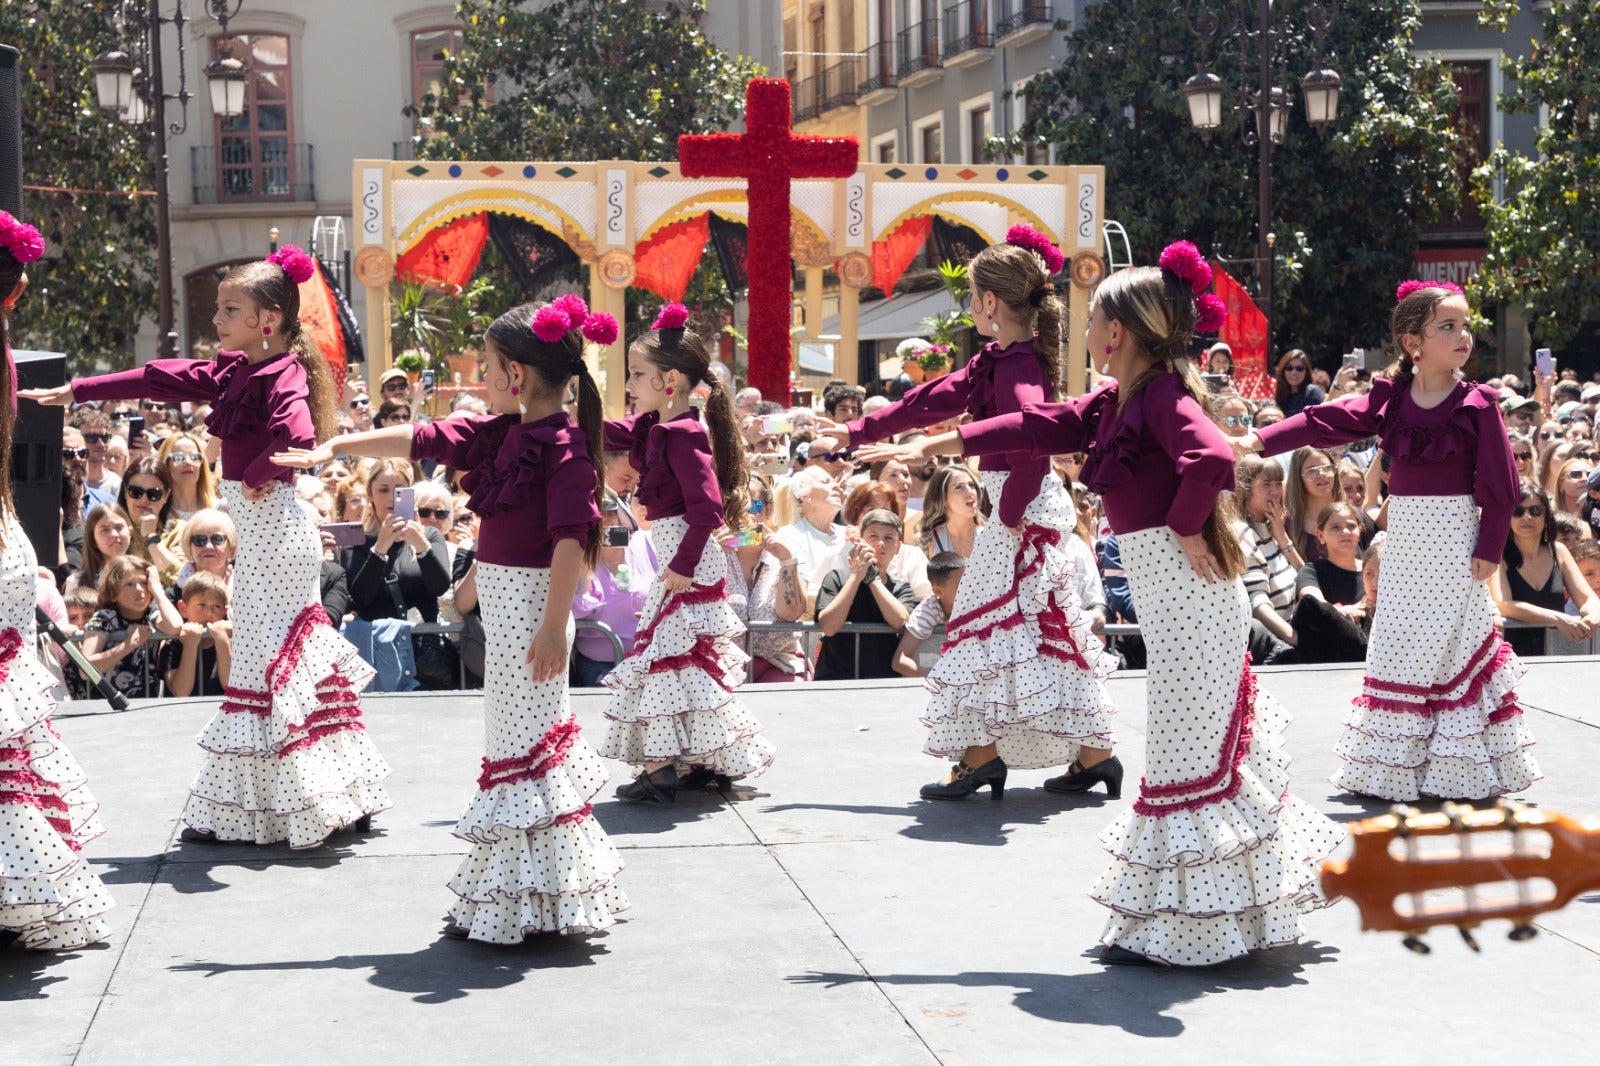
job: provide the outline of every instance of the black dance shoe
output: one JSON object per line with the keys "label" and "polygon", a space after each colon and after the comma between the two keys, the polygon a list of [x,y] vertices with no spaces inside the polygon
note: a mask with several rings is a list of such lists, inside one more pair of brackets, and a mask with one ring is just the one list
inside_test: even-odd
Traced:
{"label": "black dance shoe", "polygon": [[371,814],[369,813],[364,815],[346,827],[349,831],[358,834],[365,834],[371,832]]}
{"label": "black dance shoe", "polygon": [[196,844],[215,844],[220,842],[214,831],[185,826],[180,832],[179,837],[181,842]]}
{"label": "black dance shoe", "polygon": [[1045,780],[1044,787],[1047,791],[1065,794],[1079,794],[1087,792],[1097,783],[1104,783],[1109,799],[1119,799],[1124,772],[1124,768],[1117,757],[1113,755],[1085,769],[1080,760],[1075,760],[1066,774]]}
{"label": "black dance shoe", "polygon": [[470,932],[469,929],[453,922],[449,922],[443,931],[443,935],[448,938],[458,940],[468,940]]}
{"label": "black dance shoe", "polygon": [[668,765],[649,773],[642,772],[631,782],[621,786],[615,791],[616,798],[630,802],[644,802],[666,804],[674,803],[679,784],[675,765]]}
{"label": "black dance shoe", "polygon": [[970,767],[962,759],[954,766],[952,779],[948,782],[936,782],[922,786],[920,792],[921,798],[948,800],[964,799],[986,785],[990,788],[992,800],[1002,801],[1007,774],[1007,768],[1002,758],[997,757],[977,768]]}
{"label": "black dance shoe", "polygon": [[678,791],[698,791],[713,786],[719,791],[727,791],[733,786],[733,780],[731,776],[715,773],[711,768],[698,766],[692,768],[687,774],[678,778],[677,787]]}
{"label": "black dance shoe", "polygon": [[1147,956],[1116,945],[1104,945],[1099,953],[1098,960],[1104,965],[1143,966],[1147,967],[1159,965],[1156,961]]}

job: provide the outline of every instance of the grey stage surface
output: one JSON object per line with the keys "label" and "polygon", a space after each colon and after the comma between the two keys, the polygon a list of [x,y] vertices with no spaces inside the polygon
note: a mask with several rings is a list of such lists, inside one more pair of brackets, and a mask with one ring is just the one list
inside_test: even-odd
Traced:
{"label": "grey stage surface", "polygon": [[[482,748],[476,695],[368,699],[368,728],[393,766],[393,807],[364,839],[344,835],[317,852],[175,844],[178,814],[198,753],[191,739],[212,709],[206,700],[146,704],[122,715],[73,704],[57,718],[100,799],[109,833],[86,849],[117,898],[111,942],[59,957],[0,950],[0,1045],[10,1063],[445,1063],[1063,1063],[1348,1063],[1588,1062],[1600,989],[1600,893],[1542,922],[1543,936],[1520,946],[1485,928],[1483,956],[1471,956],[1449,930],[1433,935],[1433,956],[1412,956],[1393,938],[1360,933],[1348,903],[1312,915],[1303,944],[1198,972],[1104,969],[1089,956],[1105,915],[1084,893],[1104,863],[1095,836],[1120,807],[1101,798],[1072,803],[1039,788],[1046,772],[1014,772],[1005,802],[925,803],[915,796],[940,765],[919,753],[921,690],[897,681],[747,690],[747,699],[780,749],[775,767],[729,803],[711,791],[667,809],[623,807],[603,792],[595,812],[628,858],[625,885],[635,905],[608,934],[588,941],[545,937],[510,949],[440,939],[449,878],[464,847],[449,831],[472,790]],[[1600,753],[1600,664],[1591,658],[1534,664],[1521,689],[1546,776],[1528,798],[1569,813],[1600,814],[1594,762]],[[1364,812],[1328,785],[1335,732],[1359,670],[1262,670],[1263,683],[1294,711],[1295,792],[1342,820]],[[1130,795],[1142,763],[1144,678],[1132,673],[1113,680]],[[600,695],[574,700],[591,738],[603,727]]]}

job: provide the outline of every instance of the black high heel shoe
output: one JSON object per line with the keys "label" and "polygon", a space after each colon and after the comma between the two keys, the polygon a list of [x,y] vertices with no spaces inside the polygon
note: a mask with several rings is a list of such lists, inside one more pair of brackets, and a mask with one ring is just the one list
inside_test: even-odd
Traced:
{"label": "black high heel shoe", "polygon": [[1079,794],[1087,792],[1097,783],[1104,783],[1109,799],[1119,799],[1124,773],[1124,769],[1117,756],[1113,755],[1087,768],[1082,765],[1081,760],[1075,760],[1066,774],[1045,780],[1043,787],[1048,791],[1065,794]]}
{"label": "black high heel shoe", "polygon": [[953,778],[948,782],[936,782],[922,786],[920,792],[921,798],[948,800],[964,799],[986,785],[990,788],[992,801],[1003,800],[1007,769],[1003,759],[997,757],[977,768],[973,768],[960,759],[953,769]]}
{"label": "black high heel shoe", "polygon": [[679,791],[696,791],[711,787],[724,792],[732,788],[733,778],[727,775],[716,773],[708,767],[695,766],[685,775],[678,778],[677,787]]}
{"label": "black high heel shoe", "polygon": [[642,771],[633,781],[619,787],[614,794],[623,801],[673,804],[679,787],[678,775],[675,766],[670,764],[648,773]]}

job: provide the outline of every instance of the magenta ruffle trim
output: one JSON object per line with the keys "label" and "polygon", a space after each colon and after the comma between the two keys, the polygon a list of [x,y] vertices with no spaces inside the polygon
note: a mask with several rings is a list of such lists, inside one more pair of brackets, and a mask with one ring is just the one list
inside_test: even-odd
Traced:
{"label": "magenta ruffle trim", "polygon": [[[480,791],[517,782],[538,780],[563,763],[581,732],[575,717],[554,726],[532,746],[526,756],[501,760],[489,760],[486,756],[482,761],[482,771],[476,783]],[[578,815],[563,816],[564,820],[575,821],[582,817]]]}
{"label": "magenta ruffle trim", "polygon": [[[1146,816],[1159,816],[1181,811],[1193,811],[1220,801],[1234,799],[1238,794],[1242,779],[1238,770],[1249,756],[1254,732],[1257,685],[1248,654],[1242,670],[1238,692],[1217,769],[1202,779],[1154,786],[1141,778],[1140,795],[1133,805],[1135,813]],[[1164,801],[1162,797],[1185,795],[1197,792],[1205,794],[1173,802]]]}

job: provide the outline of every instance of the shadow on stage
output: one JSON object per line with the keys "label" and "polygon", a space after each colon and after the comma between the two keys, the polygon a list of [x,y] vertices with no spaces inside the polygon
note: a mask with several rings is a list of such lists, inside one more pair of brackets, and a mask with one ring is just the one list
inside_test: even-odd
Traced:
{"label": "shadow on stage", "polygon": [[1112,801],[1099,792],[1070,796],[1055,794],[1040,788],[1008,788],[1003,802],[990,802],[985,792],[960,801],[916,800],[902,806],[874,805],[786,803],[762,808],[762,814],[775,814],[798,810],[810,810],[903,818],[911,821],[898,832],[908,838],[925,841],[992,846],[1005,846],[1014,827],[1041,826],[1054,816],[1087,809],[1119,809],[1123,801]]}
{"label": "shadow on stage", "polygon": [[[319,869],[335,868],[344,860],[358,855],[359,838],[351,838],[351,846],[326,846],[298,851],[279,846],[260,847],[239,843],[197,845],[175,844],[171,851],[145,856],[95,858],[89,864],[107,885],[142,884],[160,880],[182,895],[222,891],[230,885],[214,877],[212,872],[231,867],[257,872],[278,865]],[[374,839],[380,832],[374,831],[364,839]]]}
{"label": "shadow on stage", "polygon": [[408,953],[337,956],[329,959],[233,964],[221,962],[195,962],[169,967],[172,972],[197,973],[212,977],[235,973],[288,973],[319,970],[371,971],[368,980],[373,986],[408,995],[413,1002],[430,1005],[441,1004],[464,998],[471,993],[506,988],[520,983],[528,972],[589,966],[608,953],[602,934],[586,937],[551,935],[532,935],[520,945],[495,945],[442,937],[420,950]]}
{"label": "shadow on stage", "polygon": [[85,953],[113,950],[111,942],[105,941],[75,950],[59,952],[26,950],[8,938],[0,946],[0,1003],[14,1001],[51,998],[45,990],[48,986],[68,980],[67,974],[56,975],[49,973],[51,969],[82,961]]}
{"label": "shadow on stage", "polygon": [[[968,988],[1015,987],[1014,1005],[1027,1013],[1051,1022],[1116,1027],[1136,1036],[1151,1038],[1180,1037],[1186,1028],[1183,1019],[1170,1013],[1175,1007],[1226,992],[1280,989],[1309,983],[1303,972],[1309,966],[1336,961],[1338,948],[1312,941],[1253,954],[1212,967],[1190,968],[1096,966],[1092,972],[1071,974],[974,971],[952,974],[878,974],[814,972],[788,978],[791,982],[835,987],[868,981],[881,986],[951,986]],[[1094,958],[1098,948],[1085,953],[1085,958]]]}

